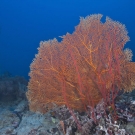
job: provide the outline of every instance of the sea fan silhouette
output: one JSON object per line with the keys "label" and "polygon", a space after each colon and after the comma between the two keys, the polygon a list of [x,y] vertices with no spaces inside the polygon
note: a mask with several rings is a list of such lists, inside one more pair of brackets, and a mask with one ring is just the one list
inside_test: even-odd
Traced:
{"label": "sea fan silhouette", "polygon": [[96,15],[91,15],[84,18],[80,18],[80,24],[76,26],[75,30],[72,35],[68,33],[64,36],[62,36],[63,40],[59,42],[55,39],[47,41],[40,42],[40,46],[38,49],[38,53],[35,58],[30,67],[30,80],[28,86],[28,90],[27,95],[29,102],[30,110],[35,111],[39,111],[45,113],[53,107],[53,104],[61,105],[66,104],[69,108],[81,111],[86,110],[88,105],[93,106],[99,102],[102,98],[109,104],[114,101],[118,91],[122,89],[126,91],[130,91],[135,88],[135,63],[127,61],[127,58],[123,50],[124,45],[129,39],[125,26],[118,22],[114,21],[107,17],[105,23],[100,22],[102,15],[100,14],[94,14]]}

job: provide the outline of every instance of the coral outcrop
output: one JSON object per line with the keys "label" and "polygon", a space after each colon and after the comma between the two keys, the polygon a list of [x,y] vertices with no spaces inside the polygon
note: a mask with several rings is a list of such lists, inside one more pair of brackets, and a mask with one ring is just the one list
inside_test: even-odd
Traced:
{"label": "coral outcrop", "polygon": [[27,91],[27,87],[26,87],[28,83],[26,79],[25,81],[25,78],[20,76],[15,76],[15,77],[4,74],[0,76],[0,103],[1,101],[6,102],[8,102],[16,100],[19,98],[26,98],[25,93]]}
{"label": "coral outcrop", "polygon": [[119,90],[132,91],[135,87],[135,63],[131,62],[132,56],[132,51],[129,49],[123,50],[124,46],[129,39],[125,26],[118,22],[114,21],[107,17],[105,23],[101,23],[102,14],[98,14],[96,15],[91,15],[80,19],[80,24],[76,26],[75,31],[71,34],[68,33],[64,36],[62,36],[62,40],[63,41],[59,42],[55,39],[47,41],[40,42],[40,46],[38,49],[38,53],[32,63],[30,67],[30,79],[28,87],[27,97],[29,101],[30,110],[34,111],[38,111],[44,113],[53,108],[54,104],[61,105],[67,105],[69,108],[77,110],[82,111],[86,110],[89,105],[94,107],[99,101],[103,98],[105,102],[109,104],[113,104],[115,98]]}

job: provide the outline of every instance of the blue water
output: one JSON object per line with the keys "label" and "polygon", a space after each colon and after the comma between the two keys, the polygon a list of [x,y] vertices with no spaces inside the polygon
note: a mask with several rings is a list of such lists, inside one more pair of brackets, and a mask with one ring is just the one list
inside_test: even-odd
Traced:
{"label": "blue water", "polygon": [[[29,67],[34,57],[37,52],[37,47],[39,47],[39,41],[44,40],[52,39],[55,37],[60,40],[59,36],[65,35],[67,32],[72,33],[75,27],[79,22],[79,18],[80,16],[84,17],[91,14],[95,14],[99,13],[104,15],[102,21],[105,21],[105,17],[108,16],[114,20],[116,20],[126,25],[127,30],[128,30],[131,41],[126,44],[126,48],[127,47],[131,49],[135,55],[135,2],[134,0],[0,0],[0,73],[7,71],[14,75],[18,75],[25,76],[28,80]],[[134,56],[132,61],[135,61],[135,56]]]}

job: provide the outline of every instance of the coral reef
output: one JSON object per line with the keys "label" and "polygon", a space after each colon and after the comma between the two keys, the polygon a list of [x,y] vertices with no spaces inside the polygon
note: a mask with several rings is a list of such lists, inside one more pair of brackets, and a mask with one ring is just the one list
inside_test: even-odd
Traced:
{"label": "coral reef", "polygon": [[111,106],[106,106],[106,103],[102,99],[94,108],[91,106],[87,106],[87,111],[79,112],[75,110],[71,110],[71,109],[64,105],[60,106],[53,104],[53,109],[44,114],[42,114],[39,112],[31,112],[28,107],[28,101],[24,98],[18,98],[15,100],[8,102],[0,102],[0,135],[104,135],[102,134],[109,135],[107,134],[112,135],[112,134],[117,135],[134,135],[135,133],[135,128],[134,130],[135,122],[135,90],[133,91],[124,93],[124,91],[120,91],[114,103],[116,107],[114,108],[116,109],[111,108]]}
{"label": "coral reef", "polygon": [[22,98],[26,97],[25,94],[25,93],[27,90],[27,84],[28,82],[23,78],[25,77],[17,76],[13,77],[6,74],[2,75],[0,77],[0,101],[7,102],[9,102],[13,100],[17,100],[17,98]]}
{"label": "coral reef", "polygon": [[[116,112],[118,115],[117,121],[114,116],[114,110],[110,109],[111,108],[106,108],[105,104],[103,100],[96,105],[94,109],[94,113],[96,121],[96,123],[95,123],[92,115],[88,115],[88,112],[78,113],[80,112],[74,111],[74,115],[75,115],[77,119],[79,124],[81,125],[81,129],[79,129],[75,120],[73,116],[71,115],[70,114],[70,110],[65,106],[57,107],[52,110],[55,117],[59,119],[60,121],[57,126],[58,128],[61,132],[62,133],[66,135],[74,135],[72,134],[81,135],[126,135],[131,135],[135,134],[134,126],[135,124],[135,112],[130,108],[134,108],[135,106],[135,104],[133,98],[135,95],[132,93],[126,93],[117,97],[117,101],[115,103],[116,108]],[[91,106],[89,111],[92,112],[91,108]]]}
{"label": "coral reef", "polygon": [[123,51],[124,46],[129,39],[125,26],[118,22],[114,21],[107,17],[105,23],[100,22],[102,15],[100,14],[88,16],[80,19],[80,24],[76,26],[75,31],[71,34],[68,33],[64,36],[62,36],[62,40],[63,41],[59,42],[55,39],[47,41],[41,42],[38,51],[39,51],[32,63],[30,67],[30,80],[28,84],[28,88],[27,97],[29,101],[30,111],[38,111],[44,113],[53,108],[55,103],[59,106],[64,105],[71,109],[74,109],[80,111],[87,111],[88,106],[94,107],[102,99],[109,105],[111,105],[114,109],[114,100],[117,95],[119,90],[132,91],[135,87],[135,62],[130,62],[132,58],[132,52],[129,48]]}
{"label": "coral reef", "polygon": [[19,135],[41,135],[39,134],[45,135],[49,135],[49,132],[51,135],[51,130],[53,130],[53,127],[54,129],[59,121],[57,121],[54,123],[52,122],[51,115],[49,113],[45,115],[39,113],[27,112],[25,112],[27,113],[23,115],[22,120],[20,124],[16,130],[13,132],[16,133]]}

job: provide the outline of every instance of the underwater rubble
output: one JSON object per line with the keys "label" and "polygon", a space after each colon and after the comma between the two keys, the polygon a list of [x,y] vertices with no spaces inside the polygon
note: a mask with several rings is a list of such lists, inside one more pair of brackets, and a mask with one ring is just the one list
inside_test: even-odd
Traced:
{"label": "underwater rubble", "polygon": [[[4,78],[0,77],[0,92],[1,96],[0,103],[0,135],[135,135],[135,91],[123,93],[122,91],[115,100],[115,109],[110,106],[106,106],[103,100],[99,103],[93,108],[89,106],[87,108],[87,112],[79,112],[70,109],[64,105],[60,106],[54,105],[54,108],[45,114],[42,114],[38,112],[34,113],[34,112],[29,111],[28,102],[26,98],[25,93],[27,90],[27,82],[20,77],[8,77]],[[16,95],[10,94],[15,91]]]}

